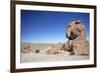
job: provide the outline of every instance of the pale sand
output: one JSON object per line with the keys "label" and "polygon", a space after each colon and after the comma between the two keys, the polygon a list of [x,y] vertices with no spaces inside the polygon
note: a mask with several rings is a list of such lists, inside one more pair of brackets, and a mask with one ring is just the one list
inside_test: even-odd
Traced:
{"label": "pale sand", "polygon": [[49,62],[53,61],[51,62],[55,61],[59,62],[57,61],[67,61],[71,60],[69,61],[80,60],[85,60],[89,59],[89,56],[84,56],[72,55],[72,56],[64,54],[60,54],[56,55],[58,54],[54,55],[50,54],[51,55],[43,54],[37,54],[39,53],[35,54],[36,53],[25,54],[21,53],[21,63],[26,63],[30,62],[28,63],[33,62]]}

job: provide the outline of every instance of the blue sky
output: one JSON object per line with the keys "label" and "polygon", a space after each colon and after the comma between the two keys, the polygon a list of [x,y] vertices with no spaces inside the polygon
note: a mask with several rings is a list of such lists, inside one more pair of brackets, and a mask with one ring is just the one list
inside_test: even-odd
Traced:
{"label": "blue sky", "polygon": [[27,10],[21,10],[21,42],[25,42],[38,43],[52,43],[65,42],[67,39],[65,33],[67,24],[71,21],[74,20],[78,20],[76,19],[83,21],[85,24],[87,36],[87,39],[89,39],[89,22],[90,24],[89,19],[90,21],[89,17],[89,13],[85,13],[69,12],[63,12],[47,11],[43,11]]}

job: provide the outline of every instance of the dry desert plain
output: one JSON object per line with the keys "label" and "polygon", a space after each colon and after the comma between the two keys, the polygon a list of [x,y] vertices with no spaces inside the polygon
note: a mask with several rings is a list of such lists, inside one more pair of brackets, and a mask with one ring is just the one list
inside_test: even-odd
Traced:
{"label": "dry desert plain", "polygon": [[[52,47],[53,52],[48,53],[48,50],[51,49],[51,46],[55,46],[57,44],[53,44],[41,43],[22,43],[21,46],[21,63],[25,63],[36,62],[51,62],[58,61],[56,62],[61,61],[70,61],[81,60],[85,60],[89,59],[89,56],[87,55],[69,55],[69,52],[62,50],[60,50],[56,48],[57,49],[53,48]],[[59,43],[58,45],[60,45]]]}

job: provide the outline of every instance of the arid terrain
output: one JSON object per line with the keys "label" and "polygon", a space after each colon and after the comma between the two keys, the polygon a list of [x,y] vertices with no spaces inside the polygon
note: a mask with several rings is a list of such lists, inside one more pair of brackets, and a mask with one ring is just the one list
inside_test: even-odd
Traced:
{"label": "arid terrain", "polygon": [[[70,61],[77,60],[84,60],[89,59],[89,56],[87,55],[69,55],[69,52],[62,50],[59,49],[59,48],[62,43],[54,44],[40,43],[22,43],[21,46],[21,63],[36,62],[44,62],[59,61],[67,61],[72,60]],[[55,48],[56,45],[57,48]]]}

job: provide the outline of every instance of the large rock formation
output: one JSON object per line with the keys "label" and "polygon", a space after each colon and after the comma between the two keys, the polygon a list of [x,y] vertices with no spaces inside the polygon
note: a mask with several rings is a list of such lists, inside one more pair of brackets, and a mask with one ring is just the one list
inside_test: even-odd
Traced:
{"label": "large rock formation", "polygon": [[64,44],[64,48],[62,49],[69,51],[71,55],[75,54],[80,55],[88,55],[89,53],[89,42],[86,37],[86,29],[84,23],[79,20],[74,20],[76,21],[72,21],[68,24],[66,32],[66,37],[69,39],[67,43]]}

